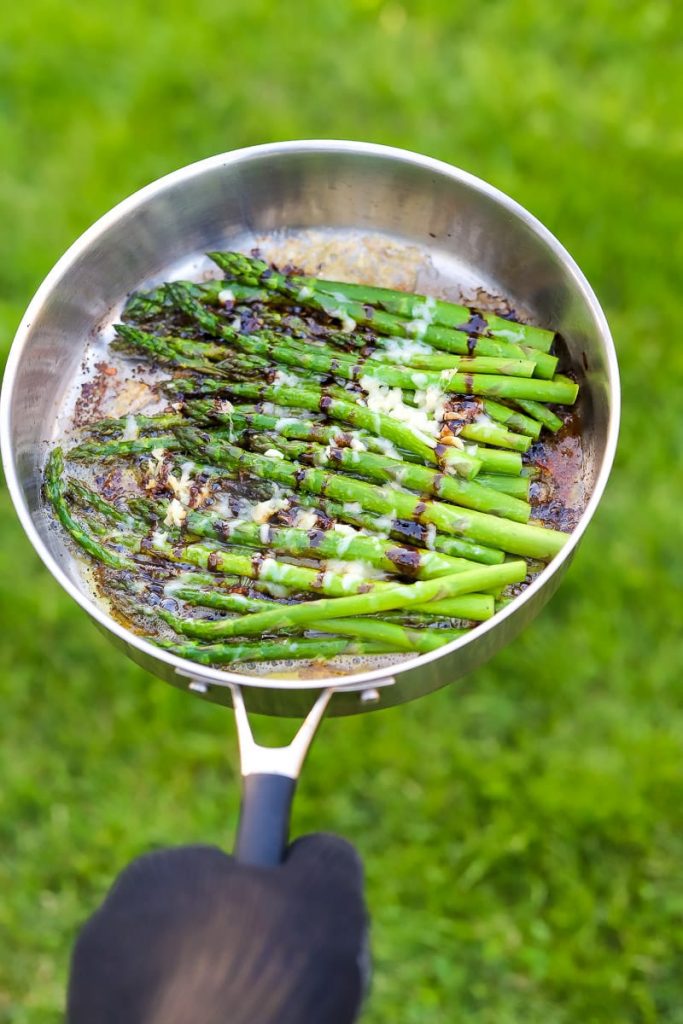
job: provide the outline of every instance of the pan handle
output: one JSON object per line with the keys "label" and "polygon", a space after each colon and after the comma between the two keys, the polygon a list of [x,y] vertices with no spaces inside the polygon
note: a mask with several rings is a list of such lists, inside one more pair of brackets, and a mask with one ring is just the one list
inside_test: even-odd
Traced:
{"label": "pan handle", "polygon": [[234,855],[239,862],[266,867],[276,866],[282,862],[288,839],[291,807],[298,777],[310,745],[321,721],[333,691],[329,689],[322,691],[290,744],[280,748],[269,748],[258,745],[254,740],[242,694],[237,685],[232,690],[240,753],[243,783],[239,825]]}

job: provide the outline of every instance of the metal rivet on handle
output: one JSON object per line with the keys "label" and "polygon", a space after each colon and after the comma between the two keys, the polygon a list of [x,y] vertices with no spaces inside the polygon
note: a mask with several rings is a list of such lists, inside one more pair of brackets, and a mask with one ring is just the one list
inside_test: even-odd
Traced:
{"label": "metal rivet on handle", "polygon": [[373,704],[379,702],[380,698],[380,694],[378,690],[374,688],[369,688],[362,691],[360,695],[360,700],[362,704]]}
{"label": "metal rivet on handle", "polygon": [[194,680],[189,683],[189,688],[191,691],[203,694],[207,693],[208,689],[208,685],[204,683],[199,681]]}

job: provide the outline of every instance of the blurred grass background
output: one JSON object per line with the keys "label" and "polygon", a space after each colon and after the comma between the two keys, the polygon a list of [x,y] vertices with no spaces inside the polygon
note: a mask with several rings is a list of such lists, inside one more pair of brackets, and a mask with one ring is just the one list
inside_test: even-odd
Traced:
{"label": "blurred grass background", "polygon": [[[548,4],[542,0],[415,3],[369,0],[273,5],[261,0],[147,3],[106,0],[91,5],[28,0],[4,10],[0,34],[0,320],[3,357],[26,302],[58,256],[100,214],[139,186],[183,164],[234,147],[296,137],[356,138],[403,146],[458,164],[499,186],[531,209],[569,248],[597,290],[612,324],[622,366],[625,413],[619,457],[606,498],[560,593],[524,636],[474,676],[422,702],[392,712],[325,724],[306,770],[295,812],[295,831],[331,828],[355,841],[365,858],[374,924],[375,985],[364,1021],[411,1024],[592,1024],[683,1020],[683,692],[681,688],[681,392],[683,357],[678,325],[683,259],[680,195],[683,167],[683,15],[666,0]],[[70,945],[76,929],[129,858],[156,845],[200,841],[230,844],[239,801],[232,716],[172,690],[125,661],[58,589],[31,553],[3,489],[1,501],[0,1022],[43,1024],[59,1021]]]}

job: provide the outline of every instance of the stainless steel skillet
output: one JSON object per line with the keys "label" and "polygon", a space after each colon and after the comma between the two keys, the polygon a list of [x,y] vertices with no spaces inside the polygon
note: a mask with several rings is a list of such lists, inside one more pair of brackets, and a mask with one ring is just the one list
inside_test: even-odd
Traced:
{"label": "stainless steel skillet", "polygon": [[[387,147],[343,141],[295,141],[254,147],[216,156],[179,170],[146,187],[107,213],[68,250],[40,286],[19,327],[6,368],[0,410],[3,462],[12,499],[28,537],[56,580],[131,658],[169,682],[236,709],[245,787],[237,855],[257,863],[276,863],[281,857],[295,782],[310,740],[329,700],[330,714],[343,715],[394,705],[426,694],[476,668],[521,632],[554,593],[601,498],[613,462],[619,423],[619,386],[616,356],[604,314],[585,277],[558,241],[526,210],[491,186],[465,172],[427,157]],[[389,264],[404,274],[407,286],[457,297],[480,289],[506,297],[519,312],[560,332],[581,378],[581,414],[584,427],[583,485],[588,497],[584,513],[563,551],[511,605],[458,640],[430,654],[329,679],[274,679],[206,668],[175,657],[128,631],[94,598],[80,562],[46,516],[41,497],[41,476],[47,445],[62,433],[74,394],[91,362],[104,352],[108,326],[117,319],[126,296],[134,289],[201,268],[204,251],[254,245],[274,253],[295,251],[310,270],[342,251],[361,277],[373,281]],[[252,742],[246,711],[273,715],[308,716],[292,747],[266,751]]]}

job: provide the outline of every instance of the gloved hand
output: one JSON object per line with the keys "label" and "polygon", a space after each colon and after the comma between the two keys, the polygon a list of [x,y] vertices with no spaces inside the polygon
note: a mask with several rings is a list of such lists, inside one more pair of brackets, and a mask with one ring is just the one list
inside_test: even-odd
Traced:
{"label": "gloved hand", "polygon": [[300,838],[289,848],[285,862],[275,869],[242,865],[215,847],[179,847],[141,856],[121,873],[104,902],[81,930],[72,957],[67,1016],[68,1024],[351,1024],[360,1009],[367,975],[367,914],[364,904],[362,866],[355,849],[339,837],[321,834]]}

